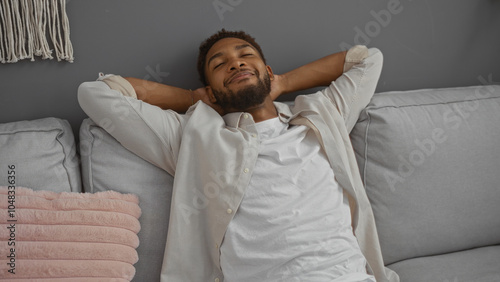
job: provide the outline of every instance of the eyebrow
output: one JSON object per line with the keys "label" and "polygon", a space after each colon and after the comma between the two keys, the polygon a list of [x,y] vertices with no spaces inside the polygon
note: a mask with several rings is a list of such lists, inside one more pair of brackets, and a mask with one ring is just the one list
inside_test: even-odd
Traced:
{"label": "eyebrow", "polygon": [[[247,44],[243,44],[235,46],[234,50],[239,50],[250,47],[251,48],[255,50],[256,50],[252,45],[245,43]],[[222,56],[224,54],[221,52],[219,52],[210,57],[207,63],[207,66],[209,66],[211,61],[218,57]]]}

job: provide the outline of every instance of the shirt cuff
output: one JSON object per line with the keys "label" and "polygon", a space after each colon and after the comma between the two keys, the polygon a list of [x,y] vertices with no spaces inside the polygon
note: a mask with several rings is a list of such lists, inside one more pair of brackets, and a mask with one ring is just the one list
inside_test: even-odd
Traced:
{"label": "shirt cuff", "polygon": [[344,68],[343,72],[346,72],[351,69],[354,65],[359,63],[369,56],[368,49],[366,46],[362,45],[358,45],[351,47],[347,52],[345,59]]}
{"label": "shirt cuff", "polygon": [[111,89],[116,90],[123,94],[124,96],[131,97],[137,99],[137,95],[132,85],[125,79],[119,75],[115,75],[111,74],[104,75],[100,72],[98,79],[96,80],[105,82]]}

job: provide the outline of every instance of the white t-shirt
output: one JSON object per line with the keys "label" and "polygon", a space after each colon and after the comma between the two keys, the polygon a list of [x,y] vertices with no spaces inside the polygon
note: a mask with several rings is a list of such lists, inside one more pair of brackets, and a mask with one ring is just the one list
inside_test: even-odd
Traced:
{"label": "white t-shirt", "polygon": [[375,281],[374,277],[366,274],[366,261],[352,232],[350,212],[348,201],[335,179],[333,172],[314,132],[305,126],[290,126],[274,118],[256,124],[261,144],[259,154],[249,186],[246,190],[243,200],[228,228],[221,246],[221,265],[225,282],[266,281],[343,281]]}

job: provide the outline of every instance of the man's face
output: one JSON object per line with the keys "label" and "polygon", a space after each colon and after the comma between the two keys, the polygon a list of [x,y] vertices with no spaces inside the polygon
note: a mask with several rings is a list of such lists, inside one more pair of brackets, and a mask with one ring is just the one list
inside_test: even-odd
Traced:
{"label": "man's face", "polygon": [[220,40],[213,45],[207,54],[205,69],[206,76],[209,86],[208,88],[217,104],[221,106],[226,113],[230,112],[245,111],[258,107],[263,104],[265,99],[270,94],[270,81],[273,74],[270,67],[265,65],[258,51],[246,41],[236,38],[226,38]]}

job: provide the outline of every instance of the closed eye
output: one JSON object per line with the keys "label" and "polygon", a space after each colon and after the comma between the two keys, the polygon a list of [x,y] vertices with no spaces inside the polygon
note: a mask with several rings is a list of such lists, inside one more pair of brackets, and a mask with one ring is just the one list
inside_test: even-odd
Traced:
{"label": "closed eye", "polygon": [[214,69],[218,68],[219,66],[223,65],[223,62],[220,63],[214,66]]}
{"label": "closed eye", "polygon": [[[241,54],[240,57],[248,57],[253,56],[256,54],[250,53],[243,53],[245,54]],[[221,62],[217,64],[213,67],[214,71],[216,69],[225,63],[226,62]]]}

